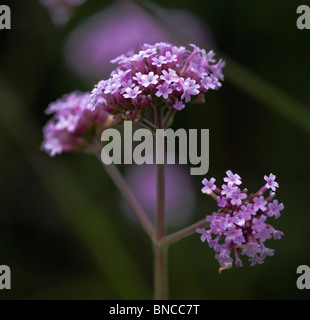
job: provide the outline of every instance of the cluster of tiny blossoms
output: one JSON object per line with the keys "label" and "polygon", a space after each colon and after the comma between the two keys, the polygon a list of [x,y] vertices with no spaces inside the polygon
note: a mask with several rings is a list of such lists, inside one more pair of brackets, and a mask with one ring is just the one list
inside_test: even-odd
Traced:
{"label": "cluster of tiny blossoms", "polygon": [[118,64],[117,68],[112,72],[109,79],[101,81],[96,85],[91,94],[92,100],[89,106],[92,109],[99,105],[103,106],[104,110],[114,115],[115,123],[121,123],[126,120],[140,121],[146,112],[153,106],[167,106],[181,111],[194,95],[197,102],[204,103],[204,93],[209,90],[214,90],[219,88],[223,79],[222,68],[226,65],[224,61],[220,60],[216,63],[214,51],[207,52],[194,45],[191,51],[182,46],[174,46],[168,43],[161,42],[153,45],[144,44],[138,53],[131,52],[125,55],[121,55],[110,62]]}
{"label": "cluster of tiny blossoms", "polygon": [[101,136],[103,130],[107,128],[111,122],[112,116],[107,113],[101,108],[96,108],[92,111],[88,109],[88,105],[90,102],[90,93],[71,92],[73,93],[65,95],[60,99],[50,104],[45,112],[48,114],[54,114],[52,118],[48,122],[43,129],[44,140],[41,147],[51,156],[67,151],[71,151],[79,149],[89,150],[93,145],[95,139]]}
{"label": "cluster of tiny blossoms", "polygon": [[[243,182],[238,174],[234,174],[229,170],[224,180],[221,190],[215,185],[215,179],[211,177],[210,181],[204,178],[202,182],[204,186],[201,191],[216,198],[219,209],[211,215],[207,216],[206,219],[210,224],[210,229],[198,229],[196,230],[201,236],[202,243],[206,241],[209,245],[216,253],[215,257],[221,266],[219,271],[230,268],[233,262],[231,254],[234,250],[235,258],[235,265],[241,268],[242,262],[240,258],[240,254],[248,256],[252,266],[263,263],[266,256],[273,256],[274,250],[265,247],[264,242],[272,237],[279,240],[283,234],[282,232],[274,229],[271,225],[266,223],[267,216],[277,218],[280,216],[280,211],[284,208],[283,204],[273,199],[275,195],[275,191],[279,186],[275,179],[275,175],[263,176],[266,183],[258,192],[248,195],[246,189],[241,190],[238,186]],[[265,199],[263,195],[267,189],[271,189],[270,193]],[[213,239],[212,234],[216,236]]]}

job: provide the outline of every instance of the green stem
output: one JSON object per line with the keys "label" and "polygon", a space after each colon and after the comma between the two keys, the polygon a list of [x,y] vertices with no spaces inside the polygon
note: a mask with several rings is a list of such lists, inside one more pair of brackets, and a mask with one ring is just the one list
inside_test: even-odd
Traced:
{"label": "green stem", "polygon": [[205,220],[207,219],[202,219],[204,220],[199,221],[192,225],[174,233],[166,236],[161,240],[160,245],[161,246],[163,247],[179,241],[195,233],[197,228],[204,228],[208,226],[209,224],[210,223]]}
{"label": "green stem", "polygon": [[112,163],[108,165],[104,164],[99,155],[100,162],[101,161],[105,169],[108,174],[117,187],[120,192],[127,201],[133,210],[133,211],[147,233],[153,241],[156,235],[155,229],[139,204],[135,198],[123,177],[120,173],[116,166]]}
{"label": "green stem", "polygon": [[157,189],[157,228],[156,232],[157,236],[157,240],[160,241],[165,235],[165,171],[164,164],[156,164]]}
{"label": "green stem", "polygon": [[167,247],[163,247],[158,243],[154,243],[154,299],[157,300],[166,300],[168,291],[167,284]]}
{"label": "green stem", "polygon": [[263,78],[247,69],[245,67],[231,59],[222,55],[226,61],[227,65],[226,69],[226,77],[228,81],[236,87],[242,90],[252,97],[257,101],[260,101],[262,105],[268,106],[278,113],[287,118],[289,121],[294,123],[304,130],[309,134],[310,132],[310,112],[308,106],[299,101]]}
{"label": "green stem", "polygon": [[142,119],[144,120],[140,121],[140,125],[147,129],[151,130],[152,131],[156,131],[157,128],[149,121],[146,119]]}
{"label": "green stem", "polygon": [[[164,164],[157,163],[156,166],[157,200],[157,214],[156,237],[156,241],[154,244],[154,299],[159,300],[167,299],[167,274],[166,270],[167,266],[167,248],[160,246],[160,242],[165,236],[166,231],[165,220],[165,171]],[[156,107],[155,112],[155,120],[157,128],[162,129],[163,127],[163,118],[162,109]],[[162,139],[158,139],[159,145],[157,146],[159,150],[164,150],[164,143]]]}
{"label": "green stem", "polygon": [[169,123],[170,119],[172,118],[175,113],[176,109],[172,108],[174,107],[169,107],[169,109],[163,121],[163,128],[166,128]]}

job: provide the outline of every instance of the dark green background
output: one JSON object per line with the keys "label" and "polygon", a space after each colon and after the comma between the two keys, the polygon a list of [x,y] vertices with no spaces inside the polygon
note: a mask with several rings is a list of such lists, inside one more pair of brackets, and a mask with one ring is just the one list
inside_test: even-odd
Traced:
{"label": "dark green background", "polygon": [[[79,8],[67,26],[60,28],[54,26],[46,10],[33,0],[17,1],[0,1],[10,6],[12,11],[12,30],[0,30],[0,177],[1,181],[0,202],[0,263],[12,267],[12,290],[0,290],[0,299],[152,299],[152,248],[150,242],[141,229],[128,222],[119,209],[120,196],[98,161],[93,157],[82,154],[65,154],[52,159],[39,150],[42,139],[41,129],[47,120],[44,111],[48,104],[63,94],[75,90],[90,90],[92,86],[76,77],[63,63],[62,48],[66,35],[90,15],[109,5],[111,1],[90,0]],[[210,169],[208,175],[221,180],[228,169],[240,174],[249,190],[254,191],[263,186],[263,174],[275,173],[280,186],[276,198],[286,206],[281,217],[271,224],[285,233],[280,241],[268,240],[268,246],[275,249],[275,256],[267,258],[264,264],[252,267],[244,260],[244,268],[234,268],[219,275],[213,251],[199,241],[199,235],[194,235],[169,249],[170,299],[309,299],[310,291],[296,289],[296,268],[302,264],[310,265],[310,220],[309,201],[310,76],[310,30],[297,30],[296,23],[298,5],[308,3],[298,1],[254,0],[250,1],[220,0],[180,1],[155,1],[163,7],[176,7],[197,14],[208,26],[215,40],[217,57],[224,56],[227,61],[224,84],[220,91],[208,94],[205,105],[191,105],[177,115],[173,128],[210,128]],[[200,194],[202,177],[194,177],[197,197],[196,210],[192,222],[202,219],[216,208],[214,201]],[[192,39],[184,39],[186,44]]]}

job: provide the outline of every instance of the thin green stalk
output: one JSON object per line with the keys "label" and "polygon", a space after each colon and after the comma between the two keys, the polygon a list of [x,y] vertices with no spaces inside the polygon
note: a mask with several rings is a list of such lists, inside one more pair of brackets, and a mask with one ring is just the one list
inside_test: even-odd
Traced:
{"label": "thin green stalk", "polygon": [[278,113],[285,117],[291,122],[297,125],[309,134],[310,132],[310,111],[307,105],[304,104],[277,87],[268,81],[245,68],[245,67],[226,56],[226,57],[222,54],[227,63],[225,70],[225,76],[228,81],[236,87],[242,90],[256,100],[261,102],[262,104],[271,108]]}
{"label": "thin green stalk", "polygon": [[108,165],[103,163],[98,153],[98,157],[103,164],[104,168],[115,184],[120,192],[127,201],[129,205],[130,205],[136,216],[141,223],[143,227],[153,241],[156,235],[154,228],[147,216],[134,196],[131,191],[123,177],[120,173],[116,166],[112,163]]}
{"label": "thin green stalk", "polygon": [[170,107],[163,121],[163,128],[166,128],[169,123],[169,122],[174,115],[176,111],[176,109],[175,109],[171,107]]}
{"label": "thin green stalk", "polygon": [[197,228],[204,228],[208,226],[209,224],[210,223],[205,220],[207,219],[202,219],[204,220],[199,221],[192,225],[185,228],[170,235],[165,236],[161,241],[160,244],[160,246],[166,246],[177,242],[195,233]]}
{"label": "thin green stalk", "polygon": [[168,291],[167,284],[167,247],[163,247],[158,244],[160,243],[155,243],[154,246],[154,299],[157,300],[166,300]]}
{"label": "thin green stalk", "polygon": [[156,126],[146,119],[143,119],[143,120],[139,122],[141,126],[152,131],[156,131],[157,127],[156,129]]}
{"label": "thin green stalk", "polygon": [[[157,163],[156,166],[157,188],[157,214],[156,237],[156,241],[154,244],[154,299],[159,300],[167,299],[167,264],[167,249],[159,245],[161,240],[165,237],[166,230],[165,219],[165,171],[164,164]],[[163,127],[163,116],[162,109],[156,107],[155,112],[155,119],[157,128],[162,129]],[[164,150],[164,140],[159,139],[155,142],[158,143],[157,150]]]}

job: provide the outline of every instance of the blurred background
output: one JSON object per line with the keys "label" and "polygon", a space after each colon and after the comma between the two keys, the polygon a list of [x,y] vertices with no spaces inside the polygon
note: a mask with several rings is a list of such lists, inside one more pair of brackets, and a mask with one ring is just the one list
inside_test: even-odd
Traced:
{"label": "blurred background", "polygon": [[[275,255],[266,259],[264,264],[251,267],[244,258],[244,268],[233,268],[219,275],[214,252],[199,240],[199,235],[193,235],[169,248],[170,299],[309,299],[309,293],[296,287],[296,270],[299,265],[310,265],[310,214],[308,206],[310,170],[309,140],[310,136],[310,30],[299,30],[296,26],[298,1],[260,0],[245,1],[217,0],[172,1],[32,0],[23,1],[11,0],[0,2],[11,7],[12,29],[0,31],[0,263],[11,267],[13,289],[0,291],[0,299],[152,299],[152,246],[141,227],[132,220],[118,192],[97,159],[88,155],[75,153],[62,155],[51,158],[39,149],[42,142],[42,128],[48,119],[44,112],[49,103],[64,94],[76,90],[89,91],[98,80],[106,78],[113,68],[109,60],[145,42],[169,41],[179,45],[194,43],[207,50],[214,49],[217,58],[224,58],[228,65],[224,68],[225,82],[218,92],[207,93],[205,105],[190,105],[176,116],[173,128],[210,128],[210,168],[207,176],[221,181],[229,168],[243,177],[243,186],[254,192],[264,184],[263,176],[271,172],[275,174],[280,185],[276,198],[286,206],[280,219],[270,221],[275,228],[285,232],[281,241],[268,240],[267,245],[275,250]],[[166,200],[176,215],[169,221],[169,233],[202,219],[216,208],[214,200],[200,193],[202,177],[189,176],[189,169],[167,169],[183,187]],[[129,171],[135,169],[127,165],[120,167],[138,195],[143,188],[143,179],[148,175]],[[185,199],[181,209],[177,199]],[[142,176],[137,183],[131,177]],[[152,196],[147,206],[152,210]]]}

